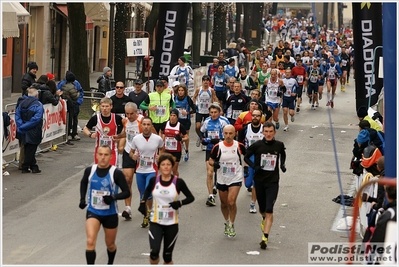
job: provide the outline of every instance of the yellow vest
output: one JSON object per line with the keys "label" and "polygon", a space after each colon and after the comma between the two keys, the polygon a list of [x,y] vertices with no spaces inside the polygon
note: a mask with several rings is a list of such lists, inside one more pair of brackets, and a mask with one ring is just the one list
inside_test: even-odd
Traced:
{"label": "yellow vest", "polygon": [[149,117],[152,119],[153,123],[162,123],[168,120],[169,120],[170,112],[170,106],[171,94],[166,92],[162,92],[161,94],[157,92],[153,92],[149,94],[150,101],[148,106],[150,107],[155,105],[159,107],[157,110],[153,111],[149,111]]}

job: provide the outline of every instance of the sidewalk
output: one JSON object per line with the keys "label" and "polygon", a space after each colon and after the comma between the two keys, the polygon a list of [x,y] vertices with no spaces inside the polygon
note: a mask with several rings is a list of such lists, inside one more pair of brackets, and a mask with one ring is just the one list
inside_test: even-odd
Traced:
{"label": "sidewalk", "polygon": [[[21,95],[21,93],[13,93],[12,92],[11,97],[4,98],[2,101],[2,108],[4,111],[4,109],[6,105],[16,103],[18,99]],[[97,88],[98,87],[97,80],[103,73],[101,72],[93,72],[89,74],[90,86],[91,87],[93,87]],[[127,66],[126,64],[126,73],[129,72],[135,72],[136,68],[136,63],[129,62]]]}

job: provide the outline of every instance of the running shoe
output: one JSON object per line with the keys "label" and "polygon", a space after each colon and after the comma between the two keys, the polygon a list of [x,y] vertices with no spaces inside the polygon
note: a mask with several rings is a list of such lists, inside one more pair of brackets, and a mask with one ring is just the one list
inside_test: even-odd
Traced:
{"label": "running shoe", "polygon": [[345,86],[341,86],[341,91],[344,92],[345,92]]}
{"label": "running shoe", "polygon": [[201,145],[202,149],[202,151],[206,151],[206,147],[208,146],[205,145]]}
{"label": "running shoe", "polygon": [[331,108],[334,108],[334,102],[332,101],[330,102]]}
{"label": "running shoe", "polygon": [[256,213],[257,211],[255,207],[255,204],[252,204],[251,202],[250,207],[249,213]]}
{"label": "running shoe", "polygon": [[78,141],[82,139],[77,135],[76,135],[73,137],[72,138],[73,141]]}
{"label": "running shoe", "polygon": [[278,122],[275,123],[276,130],[278,130],[280,126],[280,123]]}
{"label": "running shoe", "polygon": [[149,226],[149,216],[144,216],[143,219],[143,221],[141,225],[139,226],[142,228],[148,228]]}
{"label": "running shoe", "polygon": [[326,106],[330,106],[331,102],[332,101],[328,101],[326,105]]}
{"label": "running shoe", "polygon": [[236,236],[236,232],[234,228],[234,224],[230,224],[228,235],[228,237],[234,237]]}
{"label": "running shoe", "polygon": [[186,151],[184,156],[184,160],[186,163],[189,159],[189,151]]}
{"label": "running shoe", "polygon": [[346,84],[349,85],[349,81],[348,79]]}
{"label": "running shoe", "polygon": [[315,107],[319,107],[319,103],[317,101],[315,104]]}
{"label": "running shoe", "polygon": [[295,121],[295,117],[293,116],[291,116],[291,122],[294,122]]}
{"label": "running shoe", "polygon": [[247,189],[248,192],[252,192],[252,187],[248,188]]}
{"label": "running shoe", "polygon": [[268,238],[264,237],[264,235],[262,235],[262,239],[260,243],[260,248],[265,250],[267,247],[268,242]]}
{"label": "running shoe", "polygon": [[313,110],[315,110],[316,109],[314,105],[312,105],[311,108]]}
{"label": "running shoe", "polygon": [[296,110],[296,112],[299,112],[300,111],[300,107],[297,107]]}
{"label": "running shoe", "polygon": [[125,208],[125,209],[122,213],[122,217],[126,218],[124,219],[126,220],[130,220],[132,219],[131,214],[131,210],[127,208]]}
{"label": "running shoe", "polygon": [[284,127],[284,131],[288,131],[289,127],[288,125]]}
{"label": "running shoe", "polygon": [[217,194],[217,190],[215,185],[213,188],[213,195],[216,195]]}
{"label": "running shoe", "polygon": [[266,219],[262,218],[261,225],[260,224],[262,233],[264,232],[264,226],[265,220]]}
{"label": "running shoe", "polygon": [[198,136],[196,143],[196,147],[200,147],[201,141],[199,137]]}
{"label": "running shoe", "polygon": [[216,206],[215,199],[213,196],[209,196],[208,200],[206,201],[206,205],[209,206]]}
{"label": "running shoe", "polygon": [[224,226],[225,224],[224,235],[228,236],[230,231],[230,223],[225,223]]}

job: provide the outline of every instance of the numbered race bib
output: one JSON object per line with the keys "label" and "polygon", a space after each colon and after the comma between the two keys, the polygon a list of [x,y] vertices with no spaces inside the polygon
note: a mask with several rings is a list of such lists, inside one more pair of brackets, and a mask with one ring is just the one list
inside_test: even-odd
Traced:
{"label": "numbered race bib", "polygon": [[342,59],[341,63],[342,61],[342,65],[344,68],[347,64],[347,60]]}
{"label": "numbered race bib", "polygon": [[219,139],[219,131],[208,131],[208,137],[211,139]]}
{"label": "numbered race bib", "polygon": [[289,96],[291,96],[291,90],[289,89],[286,90],[286,95]]}
{"label": "numbered race bib", "polygon": [[233,110],[232,113],[232,119],[236,120],[242,112],[242,110]]}
{"label": "numbered race bib", "polygon": [[154,160],[154,157],[142,156],[140,156],[140,166],[142,166],[142,167],[147,169],[148,168],[152,168]]}
{"label": "numbered race bib", "polygon": [[219,87],[223,87],[223,79],[215,79],[215,86]]}
{"label": "numbered race bib", "polygon": [[140,133],[139,132],[131,128],[127,128],[126,131],[126,135],[128,142],[131,142],[136,135]]}
{"label": "numbered race bib", "polygon": [[158,105],[155,111],[155,115],[159,117],[161,117],[165,116],[166,112],[166,106]]}
{"label": "numbered race bib", "polygon": [[302,75],[298,75],[297,78],[298,83],[302,83],[303,81],[303,76]]}
{"label": "numbered race bib", "polygon": [[162,205],[164,206],[158,205],[158,219],[160,222],[163,221],[169,221],[174,219],[174,217],[175,211],[173,210],[174,209],[168,206],[170,205]]}
{"label": "numbered race bib", "polygon": [[313,74],[310,76],[310,80],[312,83],[316,83],[317,81],[317,76]]}
{"label": "numbered race bib", "polygon": [[249,145],[251,145],[255,143],[257,141],[262,139],[263,138],[257,135],[252,135],[254,136],[249,136],[248,141],[249,139]]}
{"label": "numbered race bib", "polygon": [[277,90],[272,90],[272,89],[268,91],[269,96],[272,97],[276,97],[277,95]]}
{"label": "numbered race bib", "polygon": [[177,150],[178,142],[174,137],[165,137],[165,149],[168,150]]}
{"label": "numbered race bib", "polygon": [[268,171],[272,171],[275,169],[277,161],[277,155],[265,154],[261,154],[261,164],[259,165],[263,166],[263,170]]}
{"label": "numbered race bib", "polygon": [[107,136],[105,136],[101,135],[100,138],[100,146],[105,145],[111,148],[112,148],[112,142],[113,142],[111,137]]}
{"label": "numbered race bib", "polygon": [[106,204],[103,200],[103,196],[110,195],[110,192],[108,191],[94,190],[94,188],[91,192],[91,206],[96,209],[101,210],[105,210],[110,208],[110,205]]}
{"label": "numbered race bib", "polygon": [[186,111],[184,108],[178,108],[179,112],[179,117],[177,118],[182,119],[187,119],[187,115],[183,115],[183,113],[181,112]]}
{"label": "numbered race bib", "polygon": [[334,71],[330,71],[329,74],[329,79],[333,80],[334,78],[335,80],[335,72]]}
{"label": "numbered race bib", "polygon": [[180,76],[179,79],[178,78],[180,84],[186,84],[186,76],[184,75],[185,76]]}
{"label": "numbered race bib", "polygon": [[237,168],[236,163],[224,162],[221,163],[222,175],[225,176],[235,176],[237,172]]}
{"label": "numbered race bib", "polygon": [[204,112],[202,111],[208,112],[209,104],[210,104],[210,100],[208,99],[200,99],[199,108],[200,112]]}
{"label": "numbered race bib", "polygon": [[123,118],[126,118],[125,113],[118,113],[115,115],[118,115]]}

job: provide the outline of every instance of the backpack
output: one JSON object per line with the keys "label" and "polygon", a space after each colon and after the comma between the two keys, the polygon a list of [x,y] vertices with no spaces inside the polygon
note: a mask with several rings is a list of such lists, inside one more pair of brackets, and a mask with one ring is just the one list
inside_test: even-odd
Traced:
{"label": "backpack", "polygon": [[69,98],[73,101],[72,102],[76,103],[77,100],[79,96],[79,94],[74,83],[66,82],[66,83],[62,85],[63,97],[65,98]]}

